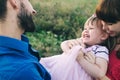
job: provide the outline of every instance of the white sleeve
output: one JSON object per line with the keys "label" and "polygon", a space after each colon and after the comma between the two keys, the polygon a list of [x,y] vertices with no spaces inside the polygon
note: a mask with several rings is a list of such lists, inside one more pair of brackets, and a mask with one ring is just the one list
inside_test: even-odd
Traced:
{"label": "white sleeve", "polygon": [[106,47],[102,46],[99,46],[95,49],[97,50],[94,50],[96,57],[100,57],[106,59],[108,62],[109,60],[109,51]]}

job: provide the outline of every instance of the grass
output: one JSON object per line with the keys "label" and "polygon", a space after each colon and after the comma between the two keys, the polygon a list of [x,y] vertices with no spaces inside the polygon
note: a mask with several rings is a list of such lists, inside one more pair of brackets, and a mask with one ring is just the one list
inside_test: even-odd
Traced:
{"label": "grass", "polygon": [[94,13],[96,5],[98,1],[96,0],[63,0],[65,1],[59,0],[31,0],[31,1],[33,5],[33,6],[38,5],[40,5],[37,7],[43,7],[56,8],[53,6],[57,5],[61,5],[61,7],[59,7],[65,11],[67,10],[65,9],[69,10],[70,9],[74,9],[78,7],[82,8],[84,11],[88,11],[88,12],[91,16],[91,13]]}

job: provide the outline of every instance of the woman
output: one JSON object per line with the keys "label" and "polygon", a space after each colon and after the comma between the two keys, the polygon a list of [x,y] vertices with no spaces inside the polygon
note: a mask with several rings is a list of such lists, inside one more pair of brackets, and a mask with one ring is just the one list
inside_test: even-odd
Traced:
{"label": "woman", "polygon": [[[96,12],[96,16],[100,19],[102,20],[103,28],[107,33],[109,33],[110,36],[115,37],[117,38],[117,42],[116,46],[112,52],[110,54],[109,59],[108,70],[106,76],[105,76],[100,80],[120,80],[120,7],[119,9],[120,5],[120,0],[100,0],[99,4],[97,5]],[[95,57],[91,54],[90,56],[89,53],[87,57],[91,59],[92,61],[92,57]]]}
{"label": "woman", "polygon": [[[107,31],[110,35],[110,36],[114,36],[118,38],[116,47],[115,48],[111,53],[109,57],[110,58],[108,70],[107,75],[106,73],[106,78],[110,78],[108,80],[110,79],[111,80],[120,80],[120,7],[119,9],[120,5],[120,0],[100,0],[99,4],[97,5],[96,12],[97,17],[102,20],[103,25],[103,29]],[[105,77],[103,79],[103,80],[107,80],[108,79],[104,79]]]}

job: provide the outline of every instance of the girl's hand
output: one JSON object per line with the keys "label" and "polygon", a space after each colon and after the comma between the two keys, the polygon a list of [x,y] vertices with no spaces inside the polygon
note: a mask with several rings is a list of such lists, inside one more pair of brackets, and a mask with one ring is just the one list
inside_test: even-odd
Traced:
{"label": "girl's hand", "polygon": [[67,44],[70,50],[73,46],[79,45],[78,41],[75,39],[71,39],[73,40],[68,40]]}
{"label": "girl's hand", "polygon": [[77,56],[77,61],[80,62],[82,58],[83,60],[84,57],[84,52],[81,50],[79,50],[79,54]]}
{"label": "girl's hand", "polygon": [[94,64],[96,60],[95,61],[96,58],[94,54],[90,51],[86,53],[85,52],[84,58],[89,62],[93,64]]}
{"label": "girl's hand", "polygon": [[91,52],[90,51],[86,53],[85,53],[81,50],[78,55],[77,57],[77,61],[80,61],[83,57],[85,59],[90,63],[95,64],[96,59],[95,61],[96,58],[95,55]]}
{"label": "girl's hand", "polygon": [[70,50],[70,48],[71,50],[73,46],[80,45],[84,47],[85,47],[84,43],[83,43],[81,38],[77,38],[79,39],[75,39],[67,40],[61,43],[61,50],[62,48],[63,52],[66,52]]}
{"label": "girl's hand", "polygon": [[86,46],[83,41],[82,38],[83,37],[79,38],[76,39],[79,45],[81,45],[84,49]]}

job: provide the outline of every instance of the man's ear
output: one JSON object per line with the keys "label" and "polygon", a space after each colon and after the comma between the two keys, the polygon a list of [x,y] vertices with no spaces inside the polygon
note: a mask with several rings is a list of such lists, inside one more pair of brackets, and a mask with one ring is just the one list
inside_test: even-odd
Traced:
{"label": "man's ear", "polygon": [[9,0],[9,1],[11,5],[14,9],[18,8],[17,1],[18,0]]}

